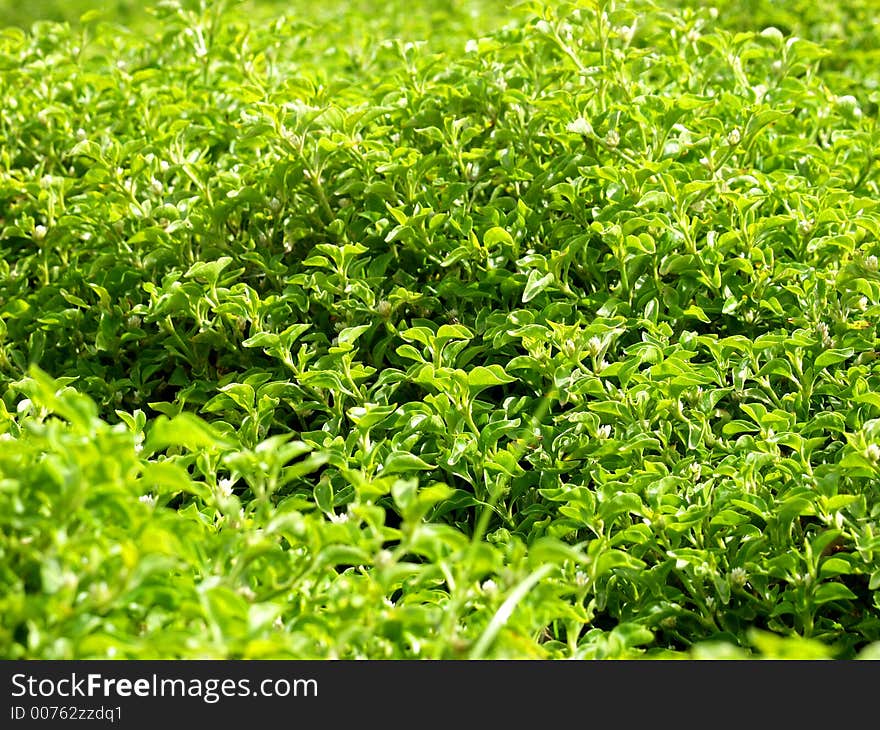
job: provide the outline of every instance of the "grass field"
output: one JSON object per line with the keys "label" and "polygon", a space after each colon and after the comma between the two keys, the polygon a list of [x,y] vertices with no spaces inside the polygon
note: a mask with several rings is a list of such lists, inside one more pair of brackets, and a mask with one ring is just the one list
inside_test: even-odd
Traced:
{"label": "grass field", "polygon": [[575,3],[450,0],[440,3],[164,2],[148,9],[127,2],[0,3],[0,658],[880,658],[880,174],[880,2],[583,0]]}

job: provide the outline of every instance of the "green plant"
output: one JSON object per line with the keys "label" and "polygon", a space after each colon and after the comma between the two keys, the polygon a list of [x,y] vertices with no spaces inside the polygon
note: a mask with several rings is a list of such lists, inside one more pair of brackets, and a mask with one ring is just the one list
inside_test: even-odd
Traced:
{"label": "green plant", "polygon": [[[880,374],[876,358],[880,307],[876,26],[844,42],[818,21],[825,9],[800,3],[784,17],[758,3],[730,3],[723,12],[684,2],[525,3],[497,16],[490,1],[415,12],[395,3],[383,17],[331,5],[311,20],[216,3],[162,2],[142,33],[91,18],[0,33],[0,448],[0,655],[9,658],[156,657],[470,657],[873,656],[880,638],[880,499]],[[833,10],[842,28],[858,25],[877,4],[866,0]]]}

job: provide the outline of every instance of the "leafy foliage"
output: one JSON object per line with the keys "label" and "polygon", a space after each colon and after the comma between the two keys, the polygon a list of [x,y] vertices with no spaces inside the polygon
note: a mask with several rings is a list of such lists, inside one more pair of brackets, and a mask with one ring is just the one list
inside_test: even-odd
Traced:
{"label": "leafy foliage", "polygon": [[141,31],[87,17],[75,24],[42,23],[0,33],[0,483],[0,654],[6,658],[163,657],[481,657],[875,656],[880,642],[880,367],[876,358],[880,312],[880,228],[877,31],[876,2],[792,4],[788,14],[763,3],[584,2],[498,8],[489,2],[412,12],[402,2],[381,18],[329,5],[310,20],[220,3],[164,2]]}

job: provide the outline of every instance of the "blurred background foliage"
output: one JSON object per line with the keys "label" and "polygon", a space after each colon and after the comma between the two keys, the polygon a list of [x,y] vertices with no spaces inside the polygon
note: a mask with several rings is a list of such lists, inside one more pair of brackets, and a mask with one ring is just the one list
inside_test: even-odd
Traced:
{"label": "blurred background foliage", "polygon": [[[182,4],[194,6],[240,5],[255,23],[281,17],[312,26],[318,47],[328,49],[340,44],[364,46],[377,39],[395,39],[427,42],[438,51],[461,51],[461,37],[480,37],[541,8],[532,0],[329,0],[314,3],[307,0],[189,0]],[[824,72],[841,70],[854,62],[865,69],[880,68],[880,0],[664,0],[656,4],[668,10],[714,8],[720,24],[732,32],[759,31],[768,26],[778,27],[785,35],[794,35],[821,43],[834,53],[822,62]],[[143,3],[128,0],[0,0],[0,27],[15,26],[27,28],[41,21],[65,22],[74,25],[95,20],[120,24],[143,33],[156,26],[155,16],[162,13],[162,2]],[[628,0],[574,0],[571,5],[626,7]],[[867,73],[867,77],[877,79],[877,74]]]}

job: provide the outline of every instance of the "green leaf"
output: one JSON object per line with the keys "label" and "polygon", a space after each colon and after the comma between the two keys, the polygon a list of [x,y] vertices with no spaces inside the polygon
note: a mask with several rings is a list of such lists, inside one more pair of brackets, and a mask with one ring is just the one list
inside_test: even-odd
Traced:
{"label": "green leaf", "polygon": [[551,272],[541,276],[536,269],[532,269],[529,273],[525,288],[522,295],[522,302],[526,303],[531,301],[554,281],[554,276]]}
{"label": "green leaf", "polygon": [[844,361],[853,356],[854,352],[853,348],[845,348],[843,349],[829,349],[822,352],[816,359],[814,363],[816,368],[825,368],[831,365],[837,364]]}
{"label": "green leaf", "polygon": [[384,474],[404,473],[411,471],[431,470],[437,467],[429,463],[417,456],[408,452],[392,451],[384,461],[382,472]]}
{"label": "green leaf", "polygon": [[196,451],[203,448],[212,449],[227,447],[231,445],[227,439],[223,437],[210,425],[200,418],[189,413],[182,413],[171,418],[164,416],[158,417],[148,432],[147,439],[143,450],[148,454],[174,446],[183,447],[192,451]]}
{"label": "green leaf", "polygon": [[467,372],[467,385],[472,395],[478,393],[487,388],[510,383],[515,382],[516,378],[509,376],[500,365],[492,365],[488,366],[476,366]]}
{"label": "green leaf", "polygon": [[841,583],[831,582],[819,584],[812,595],[812,602],[817,605],[839,600],[854,600],[858,598],[851,590]]}

